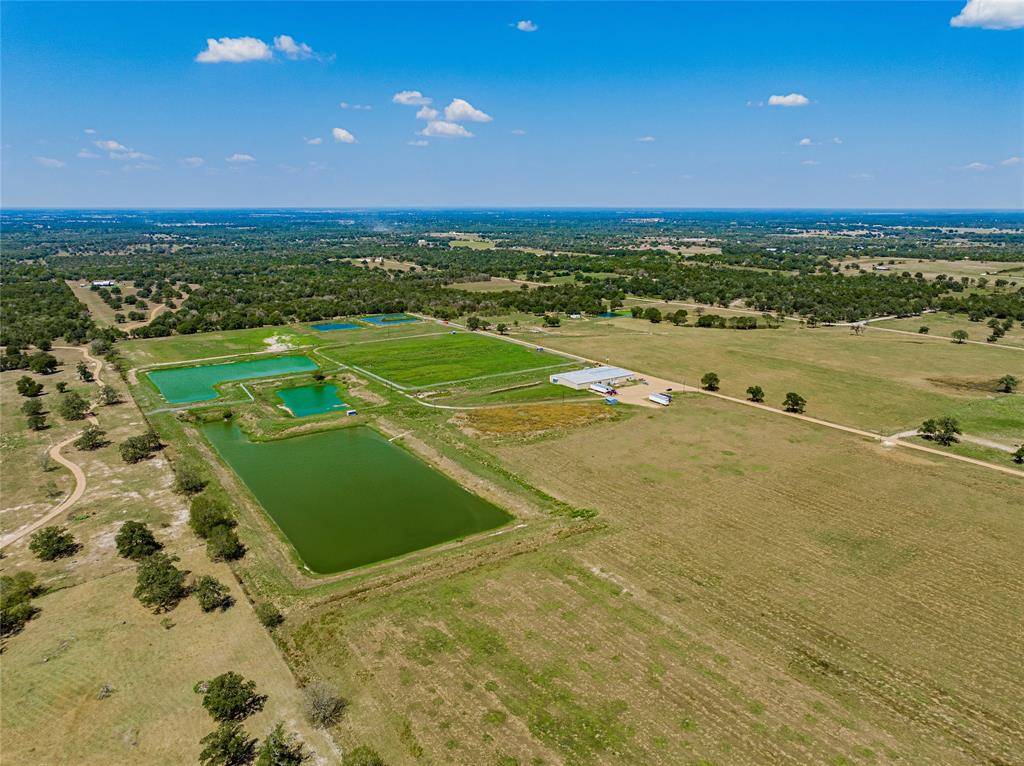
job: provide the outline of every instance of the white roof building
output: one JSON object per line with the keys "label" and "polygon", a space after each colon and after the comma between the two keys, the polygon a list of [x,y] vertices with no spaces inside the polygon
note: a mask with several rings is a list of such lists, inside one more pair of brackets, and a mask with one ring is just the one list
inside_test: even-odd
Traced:
{"label": "white roof building", "polygon": [[579,390],[588,388],[591,384],[605,384],[614,385],[621,382],[635,379],[635,373],[622,368],[605,366],[601,366],[567,372],[555,373],[548,378],[552,384],[562,385]]}

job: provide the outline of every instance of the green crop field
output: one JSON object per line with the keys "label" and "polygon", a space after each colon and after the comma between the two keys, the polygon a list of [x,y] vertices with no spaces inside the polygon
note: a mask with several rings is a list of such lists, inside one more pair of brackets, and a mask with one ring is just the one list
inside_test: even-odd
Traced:
{"label": "green crop field", "polygon": [[495,375],[570,364],[571,360],[554,354],[532,350],[526,347],[484,336],[458,332],[454,334],[443,334],[378,343],[368,343],[324,350],[323,355],[333,360],[363,369],[405,387],[423,387],[487,375]]}

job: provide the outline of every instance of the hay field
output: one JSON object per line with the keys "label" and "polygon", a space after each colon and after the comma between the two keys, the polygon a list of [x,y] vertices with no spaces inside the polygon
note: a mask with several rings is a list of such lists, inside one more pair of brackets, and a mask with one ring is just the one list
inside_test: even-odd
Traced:
{"label": "hay field", "polygon": [[[722,393],[742,397],[749,385],[760,385],[765,390],[767,403],[779,406],[786,393],[793,390],[806,398],[808,414],[879,433],[892,433],[919,425],[925,418],[946,414],[977,418],[1004,409],[998,394],[963,386],[965,380],[986,384],[1008,373],[1024,380],[1024,354],[969,344],[960,345],[867,329],[864,336],[855,336],[846,328],[801,328],[790,322],[775,330],[738,331],[653,324],[646,321],[624,318],[572,324],[544,335],[544,345],[695,386],[704,372],[713,371],[720,375]],[[1011,407],[1024,427],[1024,397],[1015,393]]]}
{"label": "hay field", "polygon": [[297,667],[327,674],[351,695],[352,705],[338,736],[343,745],[373,738],[388,763],[754,764],[1013,763],[1024,749],[1024,713],[1018,692],[1024,682],[1024,651],[1016,639],[1024,613],[1024,554],[1017,543],[1024,529],[1015,508],[1024,486],[1019,480],[897,449],[697,396],[683,396],[671,408],[528,443],[515,440],[487,447],[510,469],[560,500],[597,509],[605,527],[452,576],[374,597],[359,593],[318,608],[288,634],[287,650]]}
{"label": "hay field", "polygon": [[384,343],[368,343],[324,350],[322,355],[336,361],[361,368],[405,387],[424,387],[486,375],[497,375],[568,364],[569,360],[551,353],[541,352],[486,336],[457,332],[404,339],[398,339]]}

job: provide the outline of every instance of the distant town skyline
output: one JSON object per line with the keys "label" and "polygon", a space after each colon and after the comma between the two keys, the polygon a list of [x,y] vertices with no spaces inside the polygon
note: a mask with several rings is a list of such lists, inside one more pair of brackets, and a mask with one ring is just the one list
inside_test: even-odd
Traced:
{"label": "distant town skyline", "polygon": [[355,207],[968,208],[1022,209],[1024,199],[1024,0],[963,0],[947,3],[463,3],[3,3],[2,203],[4,207]]}

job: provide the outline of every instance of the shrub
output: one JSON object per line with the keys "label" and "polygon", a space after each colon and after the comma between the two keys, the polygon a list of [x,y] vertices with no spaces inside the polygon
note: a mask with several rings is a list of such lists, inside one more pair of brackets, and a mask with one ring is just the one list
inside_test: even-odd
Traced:
{"label": "shrub", "polygon": [[224,504],[204,494],[200,494],[192,498],[190,505],[189,524],[195,534],[201,538],[208,538],[215,527],[220,526],[232,527],[235,523],[230,512]]}
{"label": "shrub", "polygon": [[196,466],[188,463],[184,463],[175,467],[175,491],[187,495],[194,495],[202,491],[208,483]]}
{"label": "shrub", "polygon": [[185,585],[186,573],[173,565],[179,558],[161,552],[157,552],[141,560],[137,568],[137,583],[134,592],[135,597],[146,606],[153,609],[154,613],[172,610],[187,593]]}
{"label": "shrub", "polygon": [[255,610],[257,616],[262,625],[271,629],[277,627],[284,621],[284,617],[280,611],[272,604],[268,602],[262,602],[256,605]]}
{"label": "shrub", "polygon": [[364,745],[360,745],[347,753],[344,757],[343,762],[343,766],[384,766],[384,762],[382,758],[375,750],[368,746]]}
{"label": "shrub", "polygon": [[46,352],[40,351],[30,356],[28,366],[31,371],[38,374],[51,374],[56,371],[59,364],[58,360],[52,355]]}
{"label": "shrub", "polygon": [[136,463],[148,458],[163,446],[154,431],[150,431],[143,435],[130,437],[119,445],[119,450],[123,460],[127,463]]}
{"label": "shrub", "polygon": [[278,722],[274,728],[266,737],[260,748],[255,762],[257,766],[298,766],[309,759],[309,755],[306,751],[302,742],[295,733],[285,734],[283,722]]}
{"label": "shrub", "polygon": [[123,557],[138,561],[160,550],[162,546],[155,538],[153,534],[145,524],[137,521],[126,521],[119,530],[115,538],[115,542],[118,553]]}
{"label": "shrub", "polygon": [[89,404],[81,394],[75,391],[71,391],[62,396],[57,406],[58,413],[65,419],[71,421],[75,421],[84,419],[89,410]]}
{"label": "shrub", "polygon": [[267,697],[256,693],[256,683],[231,670],[216,677],[205,684],[202,705],[214,720],[221,722],[240,721],[263,708]]}
{"label": "shrub", "polygon": [[43,591],[37,584],[35,575],[29,572],[24,571],[11,575],[0,576],[0,636],[9,636],[20,632],[28,620],[40,611],[29,602]]}
{"label": "shrub", "polygon": [[37,398],[31,398],[23,403],[21,409],[22,413],[28,416],[42,415],[43,411],[43,403]]}
{"label": "shrub", "polygon": [[73,444],[78,450],[89,451],[97,449],[103,446],[107,443],[104,439],[106,432],[94,425],[88,423]]}
{"label": "shrub", "polygon": [[19,394],[26,397],[34,397],[40,395],[44,388],[42,384],[37,382],[27,375],[18,379],[16,383],[16,388]]}
{"label": "shrub", "polygon": [[116,405],[122,401],[119,393],[113,386],[106,384],[101,387],[99,397],[101,403],[106,406]]}
{"label": "shrub", "polygon": [[41,560],[50,561],[63,557],[69,556],[76,552],[80,547],[72,535],[64,526],[51,526],[42,528],[30,537],[29,549]]}
{"label": "shrub", "polygon": [[200,743],[204,746],[199,757],[200,765],[205,766],[243,766],[252,762],[255,755],[256,739],[250,739],[242,726],[237,723],[222,723],[218,728],[201,739]]}
{"label": "shrub", "polygon": [[240,559],[245,553],[245,547],[241,542],[232,526],[218,524],[212,528],[207,539],[207,551],[210,558],[215,561],[228,561]]}
{"label": "shrub", "polygon": [[303,689],[303,710],[306,718],[311,725],[318,728],[327,728],[335,724],[340,718],[347,704],[343,697],[337,694],[333,688],[324,682],[314,681]]}
{"label": "shrub", "polygon": [[209,612],[219,609],[223,611],[229,608],[234,602],[228,587],[212,576],[204,575],[197,580],[194,591],[202,611]]}

